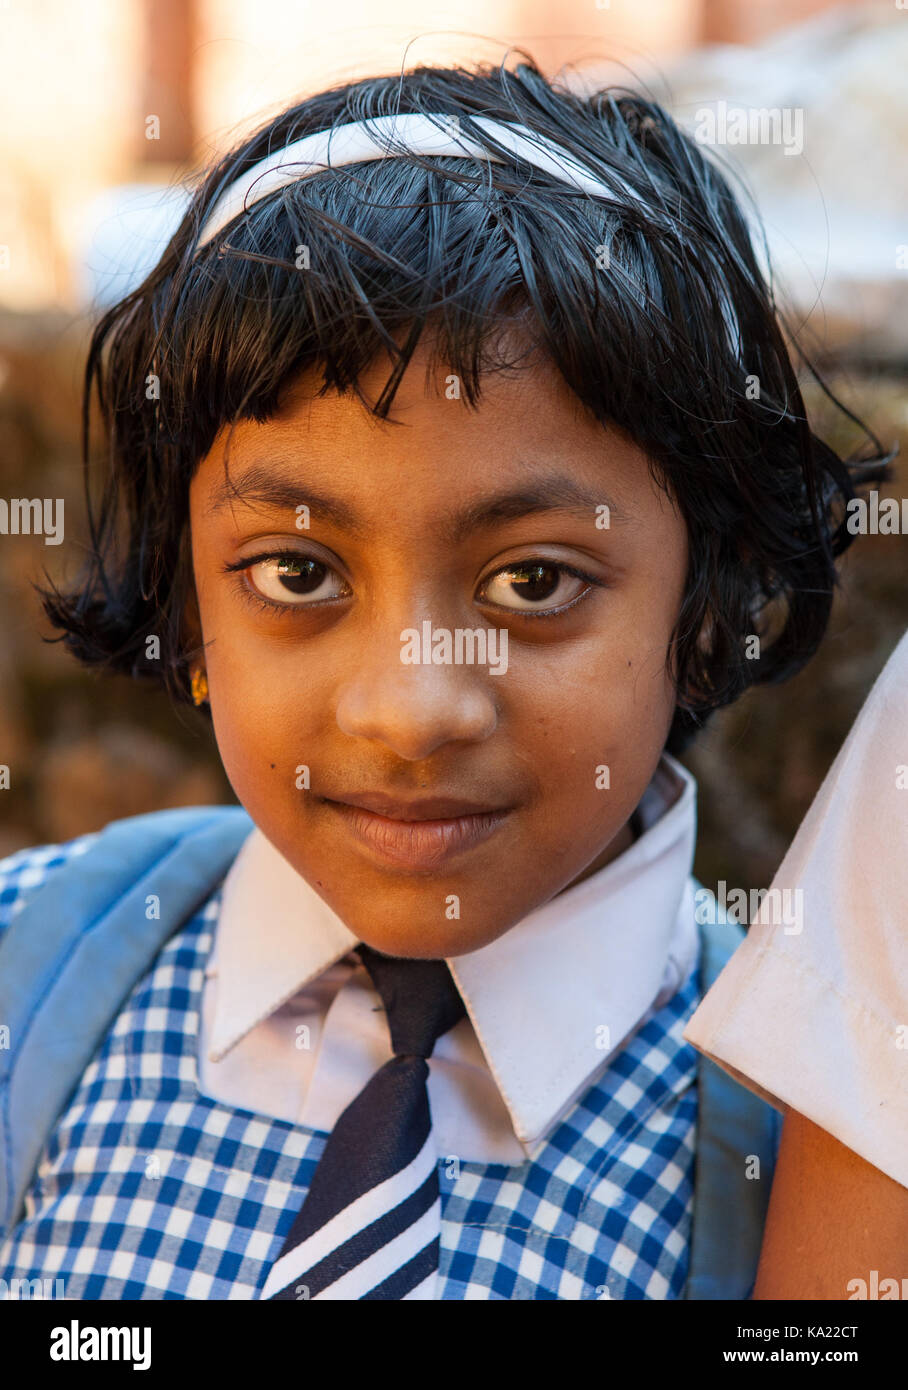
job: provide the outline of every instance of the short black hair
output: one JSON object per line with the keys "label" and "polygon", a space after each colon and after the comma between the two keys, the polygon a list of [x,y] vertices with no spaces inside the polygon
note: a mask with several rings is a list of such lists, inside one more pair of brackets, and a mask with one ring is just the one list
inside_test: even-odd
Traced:
{"label": "short black hair", "polygon": [[[161,681],[176,699],[190,698],[182,615],[191,580],[188,489],[196,467],[225,423],[269,419],[302,369],[319,367],[324,391],[359,392],[358,375],[386,348],[394,366],[372,410],[383,419],[422,332],[431,327],[437,356],[460,378],[467,403],[479,402],[482,374],[500,362],[487,348],[507,323],[526,331],[597,420],[620,427],[647,452],[653,476],[683,512],[690,539],[689,573],[671,649],[679,699],[666,748],[679,752],[708,715],[754,684],[782,680],[800,669],[818,647],[828,621],[836,579],[835,560],[851,541],[844,510],[860,485],[888,476],[881,445],[865,426],[876,452],[846,463],[811,431],[771,285],[759,268],[745,218],[723,170],[658,104],[637,91],[611,86],[586,93],[547,79],[522,49],[515,64],[415,68],[331,88],[294,104],[245,139],[194,182],[191,202],[157,266],[140,285],[99,318],[92,335],[83,383],[82,440],[90,534],[87,568],[73,589],[40,588],[45,613],[79,661]],[[312,131],[401,112],[444,113],[503,162],[416,155],[366,161],[298,180],[254,205],[199,251],[198,232],[220,192],[261,158]],[[520,124],[555,142],[615,191],[614,198],[593,197],[511,155],[471,120],[478,115]],[[107,455],[98,503],[92,497],[89,430],[93,386],[97,387]],[[160,660],[147,661],[146,637],[160,637]],[[746,642],[761,637],[761,659],[749,659]],[[145,388],[150,373],[160,381],[159,400]],[[297,268],[302,245],[311,251],[307,270]]]}

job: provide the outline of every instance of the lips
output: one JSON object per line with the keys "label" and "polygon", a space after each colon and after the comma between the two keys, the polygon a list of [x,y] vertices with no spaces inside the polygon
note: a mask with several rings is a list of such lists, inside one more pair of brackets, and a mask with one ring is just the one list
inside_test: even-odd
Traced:
{"label": "lips", "polygon": [[488,840],[506,820],[513,808],[478,803],[460,798],[437,796],[407,801],[377,793],[351,793],[344,797],[320,798],[341,821],[360,847],[383,863],[413,870],[432,870]]}
{"label": "lips", "polygon": [[367,793],[340,793],[333,797],[324,799],[361,808],[382,817],[398,821],[412,822],[453,819],[460,817],[493,813],[507,808],[487,802],[478,802],[463,798],[438,796],[423,798],[401,799],[379,792]]}

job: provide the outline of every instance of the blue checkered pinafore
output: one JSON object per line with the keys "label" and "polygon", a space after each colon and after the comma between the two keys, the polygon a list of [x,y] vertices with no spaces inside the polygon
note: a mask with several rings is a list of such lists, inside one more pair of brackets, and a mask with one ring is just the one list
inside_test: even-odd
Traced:
{"label": "blue checkered pinafore", "polygon": [[[25,1198],[24,1214],[0,1248],[0,1281],[58,1279],[68,1299],[255,1299],[305,1194],[327,1138],[326,1134],[227,1105],[199,1094],[197,1062],[201,992],[220,902],[220,885],[161,949],[120,1010],[50,1135]],[[519,1166],[465,1162],[452,1155],[439,1158],[442,1211],[440,1297],[447,1299],[673,1299],[682,1297],[688,1266],[697,1111],[697,1054],[681,1035],[700,998],[696,968],[675,995],[633,1037],[541,1146]],[[91,835],[61,845],[23,851],[0,863],[0,933],[53,870],[87,849],[96,837]]]}

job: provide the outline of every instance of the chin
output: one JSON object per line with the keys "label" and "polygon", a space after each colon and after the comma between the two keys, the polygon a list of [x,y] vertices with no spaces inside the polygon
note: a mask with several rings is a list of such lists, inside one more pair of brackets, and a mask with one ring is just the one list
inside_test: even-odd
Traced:
{"label": "chin", "polygon": [[386,955],[409,958],[432,959],[444,959],[466,954],[488,944],[505,932],[505,927],[496,928],[488,926],[479,931],[475,926],[469,932],[462,929],[461,923],[454,921],[427,933],[424,924],[415,923],[410,927],[397,924],[384,930],[375,928],[374,922],[361,931],[352,926],[363,942]]}

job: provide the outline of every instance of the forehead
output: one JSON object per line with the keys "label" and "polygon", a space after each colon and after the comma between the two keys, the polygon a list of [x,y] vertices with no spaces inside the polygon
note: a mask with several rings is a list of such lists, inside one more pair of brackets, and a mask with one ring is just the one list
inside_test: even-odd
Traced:
{"label": "forehead", "polygon": [[[549,359],[539,352],[528,352],[517,366],[483,372],[479,402],[469,405],[458,379],[423,339],[398,384],[387,419],[378,418],[353,392],[318,394],[323,381],[317,368],[301,373],[284,393],[280,410],[265,423],[245,420],[221,430],[209,454],[202,460],[193,483],[194,497],[212,519],[242,506],[288,508],[313,496],[330,500],[328,520],[354,531],[358,521],[392,506],[398,514],[403,502],[414,515],[450,517],[455,503],[468,523],[470,507],[523,492],[531,510],[572,508],[587,517],[604,502],[618,521],[637,515],[654,489],[645,452],[618,427],[602,425],[586,410]],[[375,404],[386,384],[392,364],[387,354],[363,371],[357,385],[368,403]],[[502,501],[500,519],[508,518],[509,506]]]}

